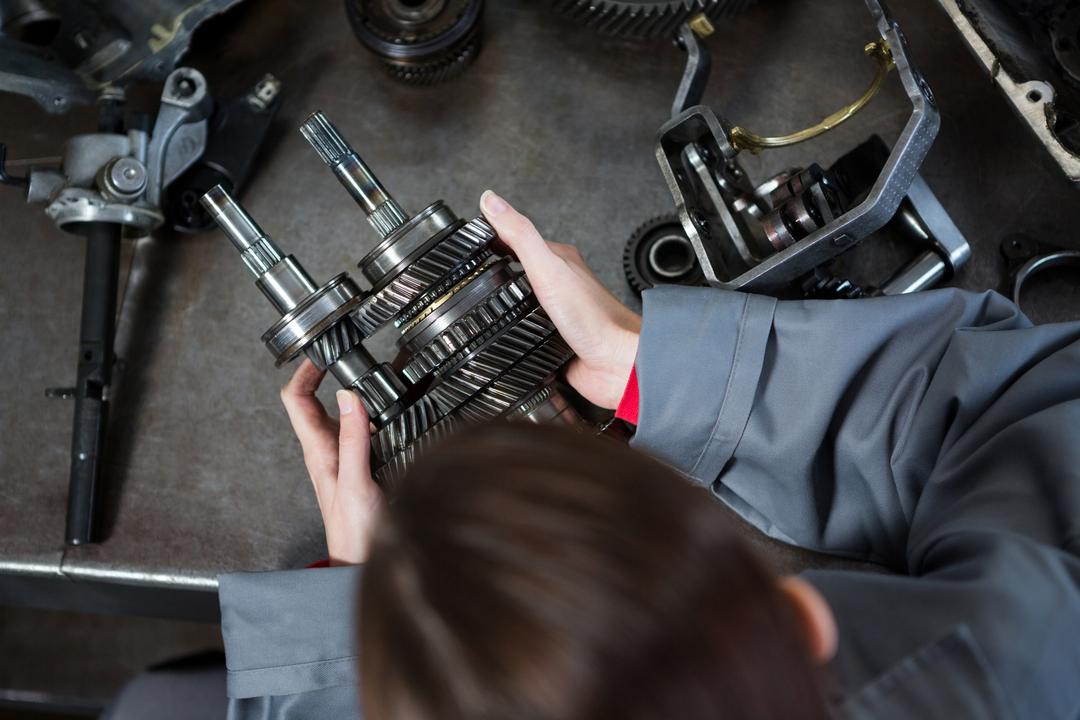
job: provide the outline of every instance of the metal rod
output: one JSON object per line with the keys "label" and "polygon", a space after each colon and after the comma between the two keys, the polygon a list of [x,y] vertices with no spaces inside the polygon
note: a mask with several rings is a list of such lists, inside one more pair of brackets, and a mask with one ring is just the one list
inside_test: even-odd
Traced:
{"label": "metal rod", "polygon": [[75,545],[98,542],[101,536],[101,511],[104,494],[104,481],[102,465],[108,416],[108,389],[111,382],[120,250],[121,226],[115,223],[86,223],[79,231],[87,238],[78,363],[65,539],[68,544]]}
{"label": "metal rod", "polygon": [[408,220],[408,216],[387,191],[327,117],[320,111],[311,115],[301,126],[301,132],[365,213],[369,222],[384,239]]}

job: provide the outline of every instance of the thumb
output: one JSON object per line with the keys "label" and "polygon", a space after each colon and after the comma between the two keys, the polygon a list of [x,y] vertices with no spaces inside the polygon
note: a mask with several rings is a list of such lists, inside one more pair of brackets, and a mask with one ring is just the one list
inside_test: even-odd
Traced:
{"label": "thumb", "polygon": [[521,263],[530,278],[535,279],[546,277],[558,268],[558,258],[554,253],[529,219],[518,212],[502,198],[491,190],[486,190],[481,197],[481,210],[500,238],[510,249]]}
{"label": "thumb", "polygon": [[339,421],[340,425],[339,438],[338,490],[350,493],[367,490],[367,485],[371,484],[369,457],[370,453],[370,436],[369,419],[363,406],[354,392],[342,389],[337,391],[336,396],[339,408]]}

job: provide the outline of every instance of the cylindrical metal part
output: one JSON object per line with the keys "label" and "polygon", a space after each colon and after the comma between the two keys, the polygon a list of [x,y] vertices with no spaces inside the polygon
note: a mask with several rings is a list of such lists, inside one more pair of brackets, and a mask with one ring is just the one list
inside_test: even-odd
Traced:
{"label": "cylindrical metal part", "polygon": [[301,132],[328,166],[332,169],[341,183],[365,213],[372,226],[384,238],[408,220],[408,216],[394,200],[333,124],[320,111],[311,115],[301,126]]}
{"label": "cylindrical metal part", "polygon": [[904,268],[880,288],[880,293],[887,296],[905,294],[922,291],[934,286],[947,275],[949,268],[937,252],[931,250],[925,252]]}
{"label": "cylindrical metal part", "polygon": [[75,404],[65,537],[67,543],[75,546],[100,540],[101,512],[104,493],[103,457],[108,415],[108,388],[111,382],[121,232],[122,226],[112,223],[87,223],[79,229],[87,241]]}
{"label": "cylindrical metal part", "polygon": [[289,255],[274,264],[265,272],[257,277],[256,285],[278,310],[283,313],[290,312],[317,290],[317,285],[293,256]]}
{"label": "cylindrical metal part", "polygon": [[201,199],[202,205],[235,246],[252,272],[257,277],[268,270],[274,264],[282,259],[281,252],[269,237],[257,224],[253,219],[229,194],[221,185],[215,185]]}

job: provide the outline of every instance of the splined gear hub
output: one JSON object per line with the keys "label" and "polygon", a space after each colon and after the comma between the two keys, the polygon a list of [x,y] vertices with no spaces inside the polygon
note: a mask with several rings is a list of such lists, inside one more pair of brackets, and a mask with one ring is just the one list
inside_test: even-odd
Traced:
{"label": "splined gear hub", "polygon": [[628,284],[637,295],[659,284],[703,285],[704,277],[693,247],[677,217],[673,215],[664,215],[652,219],[640,226],[629,239],[623,254],[623,268]]}
{"label": "splined gear hub", "polygon": [[421,85],[435,83],[456,76],[474,60],[480,50],[481,28],[484,0],[346,0],[345,5],[350,24],[359,41],[381,59],[385,69],[395,78],[406,83]]}
{"label": "splined gear hub", "polygon": [[755,0],[556,0],[557,7],[567,16],[605,33],[644,38],[651,38],[674,35],[682,24],[700,14],[712,19],[733,15],[751,5]]}
{"label": "splined gear hub", "polygon": [[[496,234],[484,219],[461,220],[440,200],[414,215],[405,212],[322,113],[314,113],[300,130],[362,209],[381,241],[359,261],[359,269],[372,288],[364,292],[344,272],[319,288],[293,256],[286,256],[220,186],[204,196],[203,203],[233,242],[262,291],[283,316],[262,338],[280,364],[303,354],[359,394],[377,429],[372,440],[372,458],[376,479],[386,486],[399,477],[419,451],[463,425],[501,417],[586,426],[554,384],[555,374],[573,355],[536,299],[525,276],[511,258],[498,255],[491,246]],[[390,323],[397,329],[401,371],[376,361],[362,344],[365,339]]]}

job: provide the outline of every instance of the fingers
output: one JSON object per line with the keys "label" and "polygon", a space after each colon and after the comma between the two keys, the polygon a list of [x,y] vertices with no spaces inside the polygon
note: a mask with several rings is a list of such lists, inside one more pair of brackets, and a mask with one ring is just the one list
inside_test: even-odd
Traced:
{"label": "fingers", "polygon": [[529,219],[517,212],[502,198],[489,189],[481,196],[481,209],[501,240],[510,248],[524,267],[527,274],[532,278],[545,277],[561,269],[559,259]]}
{"label": "fingers", "polygon": [[292,426],[302,446],[306,466],[315,486],[317,496],[323,496],[326,484],[334,482],[337,472],[336,434],[333,421],[328,416],[321,402],[316,398],[315,393],[325,374],[306,358],[281,392],[281,398]]}
{"label": "fingers", "polygon": [[357,394],[347,390],[339,390],[336,395],[339,408],[339,439],[338,482],[337,491],[362,501],[378,491],[371,477],[369,456],[370,452],[370,429],[368,416]]}

